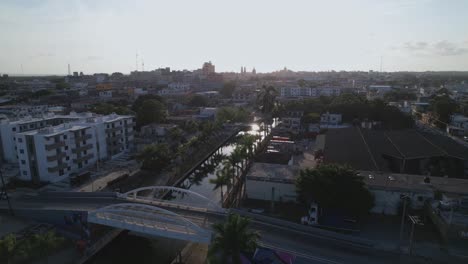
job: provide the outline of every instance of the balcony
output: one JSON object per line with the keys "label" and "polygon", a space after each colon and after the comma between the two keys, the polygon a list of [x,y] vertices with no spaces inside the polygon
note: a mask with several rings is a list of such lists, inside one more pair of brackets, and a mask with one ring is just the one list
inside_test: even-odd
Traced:
{"label": "balcony", "polygon": [[90,134],[87,134],[83,135],[79,135],[75,136],[75,140],[77,141],[81,141],[91,139],[92,137],[92,135]]}
{"label": "balcony", "polygon": [[72,160],[74,161],[72,162],[77,163],[87,160],[94,158],[94,154],[88,154],[86,155]]}
{"label": "balcony", "polygon": [[49,173],[54,173],[59,171],[60,170],[64,169],[68,167],[68,164],[64,163],[63,163],[61,164],[60,164],[54,167],[49,167],[48,170]]}
{"label": "balcony", "polygon": [[61,141],[57,142],[54,143],[50,144],[49,144],[45,146],[46,150],[48,151],[56,149],[60,147],[64,147],[65,146],[65,142]]}
{"label": "balcony", "polygon": [[111,133],[119,131],[123,129],[123,127],[115,127],[113,128],[106,128],[106,133]]}
{"label": "balcony", "polygon": [[86,145],[74,148],[73,150],[72,148],[72,153],[76,153],[74,154],[87,150],[92,149],[93,145],[92,147],[92,144],[86,144]]}
{"label": "balcony", "polygon": [[61,159],[66,156],[66,153],[65,152],[61,152],[59,153],[51,156],[47,156],[47,161],[50,162],[51,162]]}
{"label": "balcony", "polygon": [[116,137],[118,136],[114,137],[109,137],[106,139],[106,143],[112,145],[114,143],[119,143],[122,138],[121,136]]}

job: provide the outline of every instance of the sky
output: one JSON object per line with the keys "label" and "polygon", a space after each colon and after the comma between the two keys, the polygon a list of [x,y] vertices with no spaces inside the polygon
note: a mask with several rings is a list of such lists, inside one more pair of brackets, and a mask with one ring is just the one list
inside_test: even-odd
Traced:
{"label": "sky", "polygon": [[98,72],[119,72],[128,73],[136,69],[136,54],[138,54],[138,69],[150,70],[161,67],[170,67],[177,70],[200,68],[204,61],[213,61],[217,71],[240,71],[241,66],[246,66],[250,72],[254,66],[258,72],[269,72],[286,67],[295,71],[362,70],[380,70],[381,64],[383,71],[468,70],[468,0],[462,0],[243,0],[76,0],[0,0],[0,73],[17,74],[66,74],[69,63],[72,71],[82,71],[86,74]]}

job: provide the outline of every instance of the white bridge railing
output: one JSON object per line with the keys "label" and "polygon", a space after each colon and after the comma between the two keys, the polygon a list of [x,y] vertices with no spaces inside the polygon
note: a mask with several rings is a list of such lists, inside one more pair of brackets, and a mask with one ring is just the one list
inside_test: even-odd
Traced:
{"label": "white bridge railing", "polygon": [[210,243],[211,237],[211,231],[202,228],[185,218],[177,214],[164,209],[149,205],[130,203],[125,203],[121,204],[115,204],[92,211],[88,215],[88,221],[92,223],[100,224],[128,230],[148,235],[160,236],[202,243]]}

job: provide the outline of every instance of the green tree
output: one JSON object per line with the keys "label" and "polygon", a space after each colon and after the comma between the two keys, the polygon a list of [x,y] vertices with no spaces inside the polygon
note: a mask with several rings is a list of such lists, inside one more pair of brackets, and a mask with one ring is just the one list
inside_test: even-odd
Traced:
{"label": "green tree", "polygon": [[217,122],[221,123],[232,122],[249,122],[251,119],[250,113],[245,110],[244,108],[234,107],[223,107],[218,110],[216,117],[217,121]]}
{"label": "green tree", "polygon": [[263,85],[257,96],[257,103],[262,113],[266,113],[268,114],[272,113],[276,103],[276,98],[278,94],[277,90],[272,86],[269,86]]}
{"label": "green tree", "polygon": [[212,226],[215,233],[214,239],[209,248],[208,255],[210,263],[226,263],[241,264],[241,253],[246,252],[253,253],[257,246],[257,242],[260,236],[257,232],[250,231],[248,227],[250,223],[249,219],[236,214],[230,214],[224,223],[217,223]]}
{"label": "green tree", "polygon": [[146,100],[142,103],[141,107],[137,108],[137,114],[136,121],[137,127],[140,127],[151,123],[160,122],[164,122],[166,119],[166,108],[164,104],[159,101],[154,99],[149,99],[151,100]]}
{"label": "green tree", "polygon": [[42,89],[37,91],[32,94],[32,97],[42,97],[49,96],[53,94],[54,94],[54,92],[50,90],[46,89]]}
{"label": "green tree", "polygon": [[208,100],[205,96],[196,94],[188,98],[187,103],[189,106],[196,107],[203,107],[208,106]]}
{"label": "green tree", "polygon": [[442,96],[437,96],[433,98],[430,102],[430,106],[431,111],[433,111],[437,119],[436,123],[435,123],[438,127],[442,128],[446,128],[446,124],[450,122],[450,116],[458,110],[458,104],[452,99],[447,95],[440,95]]}
{"label": "green tree", "polygon": [[143,95],[138,97],[133,103],[131,108],[132,110],[133,111],[138,113],[140,108],[141,106],[142,108],[143,103],[148,100],[155,100],[165,105],[165,103],[164,99],[160,96],[156,95],[151,95]]}
{"label": "green tree", "polygon": [[221,203],[222,205],[224,201],[223,186],[229,186],[231,182],[232,176],[232,169],[230,165],[231,164],[226,164],[223,168],[223,169],[217,171],[216,174],[216,178],[210,180],[209,182],[215,185],[213,189],[215,190],[219,188],[221,193]]}
{"label": "green tree", "polygon": [[172,158],[171,152],[167,144],[151,144],[153,145],[146,146],[141,153],[139,153],[136,157],[138,161],[142,162],[142,169],[149,170],[154,170],[159,171],[164,168],[168,165]]}
{"label": "green tree", "polygon": [[20,249],[20,247],[17,240],[15,235],[13,234],[8,234],[1,240],[0,241],[0,260],[6,261],[6,263],[12,263],[13,259],[17,254]]}
{"label": "green tree", "polygon": [[225,98],[231,98],[233,93],[234,92],[236,87],[236,83],[234,81],[230,81],[225,83],[224,84],[221,90],[220,89],[220,94]]}
{"label": "green tree", "polygon": [[299,200],[304,203],[316,202],[320,207],[327,208],[340,209],[355,215],[364,215],[373,207],[374,201],[373,196],[365,186],[362,177],[358,175],[357,171],[349,167],[335,164],[324,164],[312,169],[301,170],[299,176],[296,181],[296,190]]}
{"label": "green tree", "polygon": [[31,245],[32,243],[32,249],[37,251],[41,257],[45,257],[45,262],[48,263],[48,256],[64,242],[63,238],[56,235],[54,231],[50,231],[45,233],[39,234],[35,234],[32,238]]}
{"label": "green tree", "polygon": [[247,151],[247,155],[249,158],[253,156],[254,154],[255,143],[257,142],[258,138],[258,137],[253,135],[247,134],[244,135],[243,134],[239,141],[240,145]]}

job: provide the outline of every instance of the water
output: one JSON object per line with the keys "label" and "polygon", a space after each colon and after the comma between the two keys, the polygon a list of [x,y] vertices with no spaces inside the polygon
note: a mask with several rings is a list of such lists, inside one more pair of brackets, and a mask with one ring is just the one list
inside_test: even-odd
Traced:
{"label": "water", "polygon": [[[180,241],[163,238],[156,239],[152,239],[134,236],[124,233],[110,243],[102,250],[91,259],[88,263],[98,264],[103,263],[109,263],[122,264],[136,261],[139,263],[168,263],[174,259],[177,253],[184,248],[187,243],[184,241]],[[205,168],[199,173],[192,173],[179,187],[191,190],[204,196],[213,202],[220,204],[221,198],[221,189],[214,190],[214,184],[210,183],[210,179],[216,178],[216,172],[224,167],[220,159],[219,162],[214,162],[215,165],[211,167],[206,162],[200,166]],[[238,135],[248,134],[260,136],[260,141],[264,139],[264,133],[260,131],[260,126],[254,123],[249,130],[239,132]],[[237,145],[234,136],[234,140],[221,147],[221,153],[228,157],[234,150]],[[277,122],[275,119],[273,123],[269,128],[276,126]],[[183,199],[183,197],[176,197],[176,199]]]}

